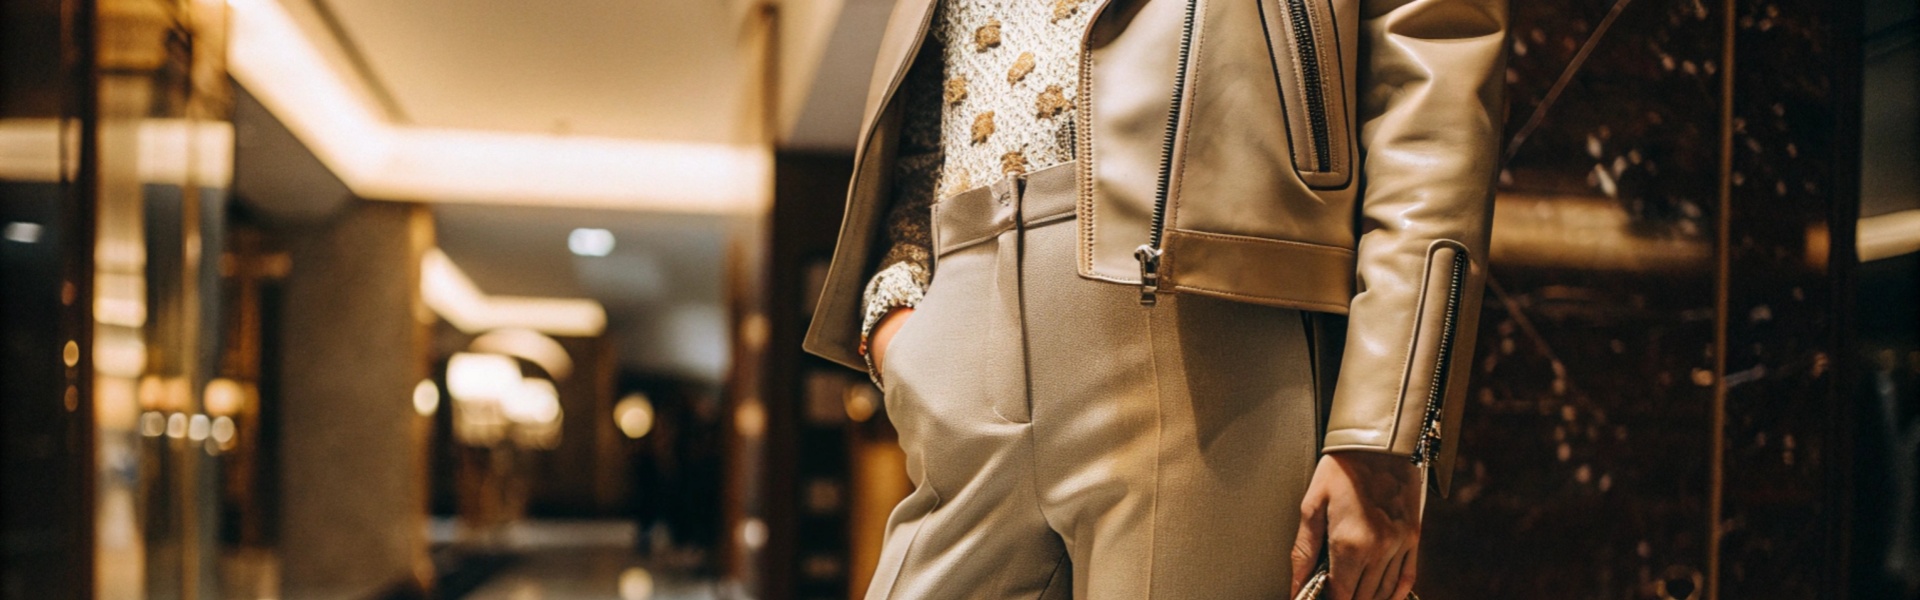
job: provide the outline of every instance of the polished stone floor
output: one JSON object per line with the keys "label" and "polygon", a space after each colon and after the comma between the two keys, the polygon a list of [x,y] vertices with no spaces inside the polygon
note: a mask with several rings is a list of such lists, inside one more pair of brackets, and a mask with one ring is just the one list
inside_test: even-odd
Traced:
{"label": "polished stone floor", "polygon": [[632,525],[627,523],[570,521],[564,522],[532,522],[515,527],[494,544],[494,548],[512,557],[503,568],[487,576],[479,586],[460,598],[467,600],[714,600],[745,597],[732,591],[734,587],[697,574],[682,565],[689,561],[645,557],[635,551]]}

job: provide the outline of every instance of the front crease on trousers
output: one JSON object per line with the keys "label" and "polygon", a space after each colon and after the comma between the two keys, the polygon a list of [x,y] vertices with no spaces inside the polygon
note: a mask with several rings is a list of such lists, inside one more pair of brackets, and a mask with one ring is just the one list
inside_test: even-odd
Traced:
{"label": "front crease on trousers", "polygon": [[1155,308],[1142,307],[1133,288],[1079,278],[1075,270],[1074,177],[1071,168],[1055,167],[944,198],[934,206],[935,276],[924,301],[894,337],[884,359],[886,409],[898,432],[915,490],[893,513],[869,598],[1244,598],[1285,596],[1291,573],[1287,561],[1301,498],[1316,457],[1312,380],[1301,316],[1295,311],[1186,296],[1165,296]]}

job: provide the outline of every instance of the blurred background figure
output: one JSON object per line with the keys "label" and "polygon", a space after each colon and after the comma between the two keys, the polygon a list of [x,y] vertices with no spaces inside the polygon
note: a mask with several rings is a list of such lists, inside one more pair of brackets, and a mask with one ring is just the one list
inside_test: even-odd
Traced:
{"label": "blurred background figure", "polygon": [[[798,344],[834,243],[871,68],[893,0],[10,0],[0,4],[0,444],[0,599],[37,599],[854,598],[867,586],[888,512],[910,487],[884,404],[864,376],[802,354]],[[1920,10],[1907,1],[1739,0],[1664,3],[1604,0],[1586,3],[1514,3],[1505,142],[1487,295],[1453,497],[1430,504],[1419,593],[1434,598],[1920,598],[1920,191]],[[1142,0],[1085,1],[1108,20]]]}

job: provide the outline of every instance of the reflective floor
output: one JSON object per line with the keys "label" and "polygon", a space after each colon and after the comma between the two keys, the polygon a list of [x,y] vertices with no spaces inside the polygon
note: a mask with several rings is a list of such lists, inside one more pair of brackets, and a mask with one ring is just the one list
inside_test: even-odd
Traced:
{"label": "reflective floor", "polygon": [[[504,566],[493,571],[470,592],[458,597],[470,600],[700,600],[744,597],[731,591],[731,587],[694,571],[695,556],[664,549],[646,557],[636,551],[633,524],[621,522],[579,521],[535,521],[516,526],[493,545],[504,558]],[[444,526],[436,527],[436,537],[446,532]]]}

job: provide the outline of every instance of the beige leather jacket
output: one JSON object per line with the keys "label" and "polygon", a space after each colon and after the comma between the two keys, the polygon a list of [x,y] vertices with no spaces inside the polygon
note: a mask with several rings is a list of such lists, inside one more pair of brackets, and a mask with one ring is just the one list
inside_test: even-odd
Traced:
{"label": "beige leather jacket", "polygon": [[[1446,444],[1461,415],[1484,276],[1501,117],[1506,0],[1091,0],[1081,10],[1097,10],[1086,34],[1078,97],[1080,275],[1139,288],[1146,305],[1159,294],[1187,293],[1347,316],[1347,330],[1332,342],[1340,369],[1325,416],[1324,450],[1366,450],[1404,455],[1435,468],[1435,483],[1445,493],[1455,444]],[[899,0],[881,43],[838,246],[805,346],[812,353],[860,369],[858,330],[862,285],[875,260],[901,110],[893,96],[926,35],[935,0]]]}

